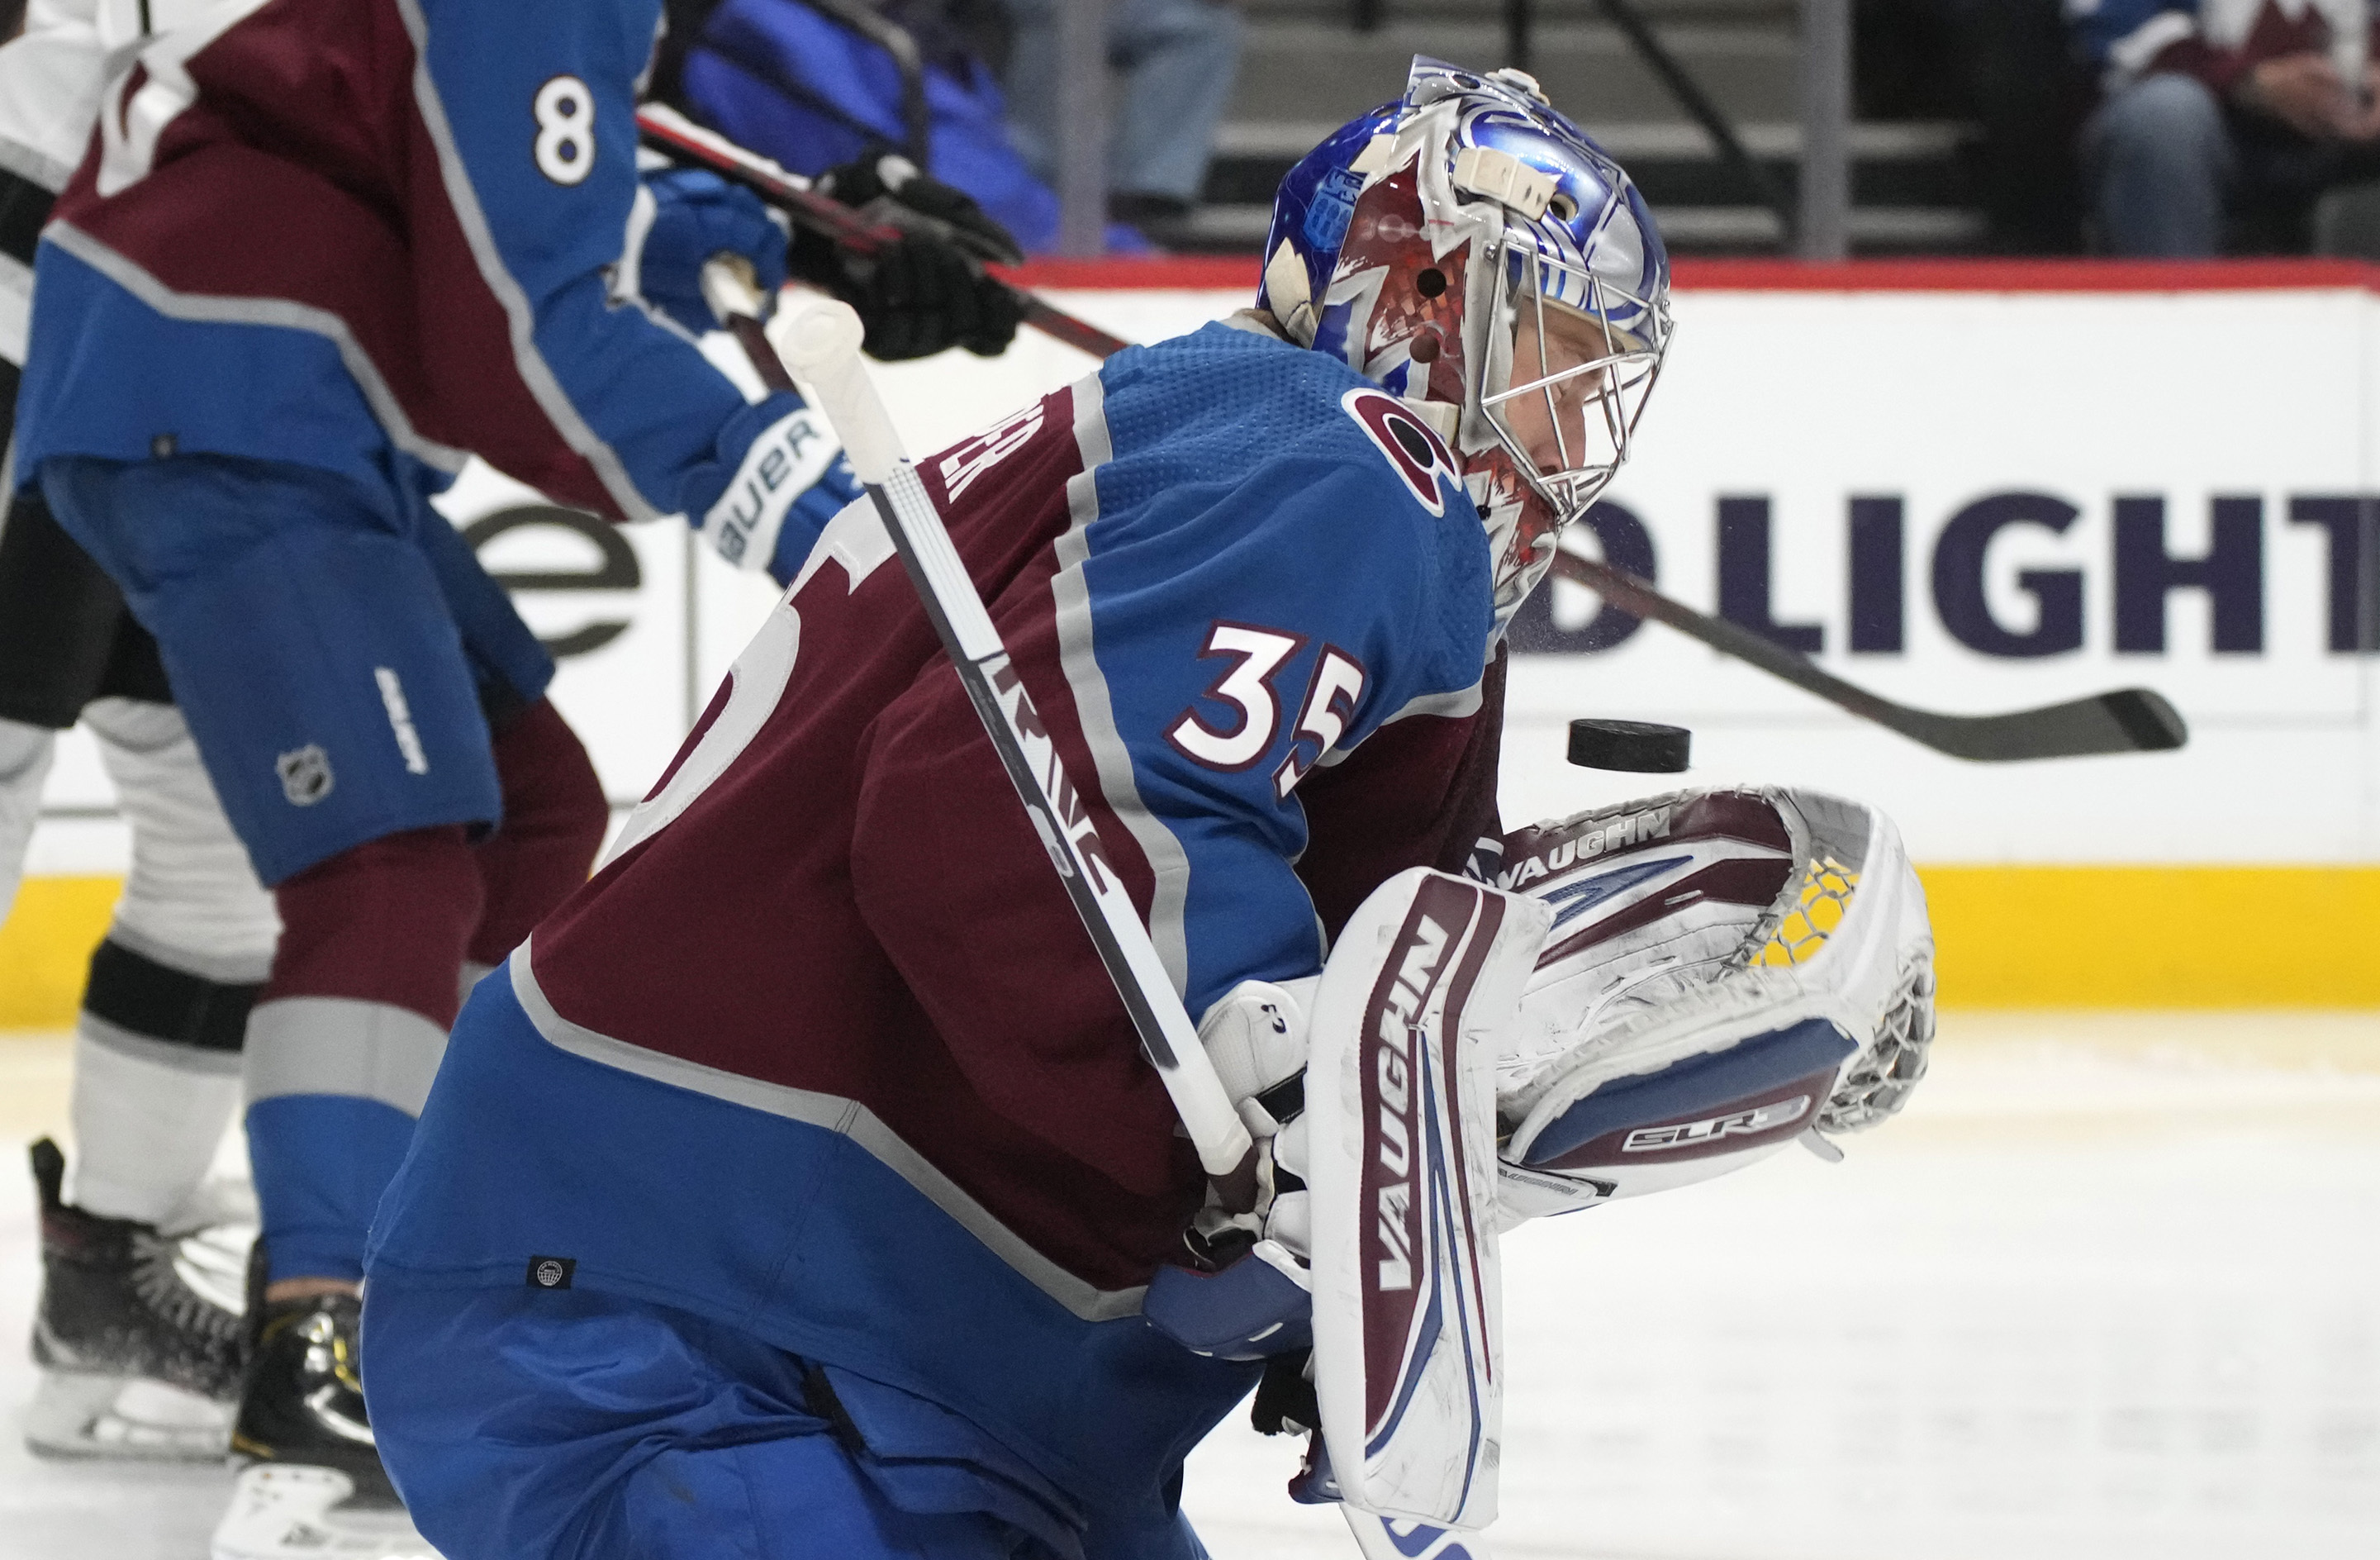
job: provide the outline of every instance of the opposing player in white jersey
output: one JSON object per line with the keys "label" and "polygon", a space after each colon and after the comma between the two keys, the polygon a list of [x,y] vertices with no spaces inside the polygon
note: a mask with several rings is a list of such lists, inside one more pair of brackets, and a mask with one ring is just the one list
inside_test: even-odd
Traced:
{"label": "opposing player in white jersey", "polygon": [[[220,1456],[240,1371],[237,1299],[244,1255],[184,1237],[222,1213],[200,1198],[209,1164],[239,1100],[239,1052],[249,1003],[269,969],[278,920],[215,796],[167,685],[153,642],[125,609],[120,592],[56,525],[37,494],[26,494],[0,517],[0,920],[13,904],[57,734],[80,720],[91,729],[132,831],[132,865],[104,942],[94,955],[77,1028],[70,1115],[77,1152],[70,1188],[56,1148],[37,1144],[33,1160],[42,1204],[45,1279],[32,1348],[42,1376],[25,1429],[35,1450],[75,1456]],[[28,323],[35,236],[86,146],[110,56],[140,38],[134,8],[84,0],[32,0],[22,34],[0,47],[0,427],[12,421]],[[181,1274],[211,1251],[220,1258],[212,1294],[194,1290]],[[153,0],[149,14],[161,25],[197,6]]]}

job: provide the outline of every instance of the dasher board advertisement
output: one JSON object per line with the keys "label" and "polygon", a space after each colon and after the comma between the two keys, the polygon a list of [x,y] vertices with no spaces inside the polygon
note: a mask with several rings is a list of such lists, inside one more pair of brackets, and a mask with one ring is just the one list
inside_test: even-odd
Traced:
{"label": "dasher board advertisement", "polygon": [[[1515,624],[1503,795],[1514,823],[1658,787],[1650,777],[1590,773],[1563,762],[1565,723],[1578,714],[1663,721],[1693,727],[1695,784],[1771,778],[1860,794],[1889,809],[1921,863],[2342,863],[2380,860],[2380,763],[2374,713],[2380,564],[2380,300],[2346,267],[2123,269],[2123,286],[2091,286],[2091,268],[1965,267],[1973,285],[1866,287],[1873,268],[1849,267],[1840,291],[1775,265],[1721,273],[1759,286],[1680,286],[1674,345],[1628,467],[1565,544],[1629,567],[1691,605],[1756,628],[1893,701],[1957,713],[2022,709],[2133,684],[2164,693],[2191,723],[2192,743],[2177,753],[1983,766],[1935,755],[1655,625],[1637,624],[1566,581],[1546,587]],[[563,661],[554,697],[586,738],[616,804],[643,794],[774,595],[764,579],[733,573],[671,524],[611,530],[487,473],[472,472],[447,503]],[[883,393],[913,450],[936,450],[1093,366],[1081,353],[1027,334],[1001,360],[946,357],[880,370]],[[60,756],[34,871],[120,871],[123,849],[95,758],[79,742]],[[1186,332],[1246,302],[1240,288],[1079,286],[1052,295],[1065,308],[1139,341]],[[2201,284],[2143,288],[2143,273]]]}

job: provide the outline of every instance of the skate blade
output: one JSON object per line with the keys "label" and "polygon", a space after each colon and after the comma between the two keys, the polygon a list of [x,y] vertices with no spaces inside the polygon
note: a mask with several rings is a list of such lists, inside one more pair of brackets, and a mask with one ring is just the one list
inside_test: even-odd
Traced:
{"label": "skate blade", "polygon": [[37,1455],[52,1457],[179,1461],[216,1461],[227,1455],[231,1413],[228,1408],[176,1387],[141,1378],[43,1371],[25,1421],[25,1444]]}
{"label": "skate blade", "polygon": [[402,1508],[346,1506],[355,1486],[346,1475],[325,1468],[267,1464],[249,1467],[238,1477],[230,1508],[212,1537],[210,1560],[438,1560],[441,1556],[417,1533]]}

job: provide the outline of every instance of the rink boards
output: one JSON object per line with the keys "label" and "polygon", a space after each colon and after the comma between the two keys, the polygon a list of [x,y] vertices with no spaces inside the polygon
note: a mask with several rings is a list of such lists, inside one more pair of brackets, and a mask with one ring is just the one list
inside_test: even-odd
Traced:
{"label": "rink boards", "polygon": [[[1712,262],[1682,270],[1674,347],[1631,463],[1574,544],[1626,563],[1689,603],[1767,628],[1887,697],[1943,711],[2001,711],[2136,684],[2165,693],[2192,723],[2182,753],[1995,767],[1945,760],[1560,583],[1516,628],[1503,794],[1514,823],[1659,787],[1565,765],[1562,723],[1583,713],[1674,721],[1695,730],[1694,784],[1773,778],[1872,796],[1895,814],[1926,873],[1944,945],[1945,999],[1991,1005],[2380,1005],[2380,963],[2361,945],[2380,916],[2380,772],[2373,646],[2380,636],[2380,274],[2331,262],[2171,267],[1867,264],[1831,270]],[[773,596],[765,581],[732,573],[672,526],[616,530],[535,506],[535,495],[482,475],[458,488],[453,512],[564,659],[555,696],[586,738],[616,803],[643,792]],[[23,903],[0,938],[0,1025],[60,1022],[122,862],[123,842],[94,759],[79,741],[61,755]],[[1092,366],[1074,350],[1028,334],[1001,360],[950,356],[880,371],[883,388],[914,449],[937,448]],[[1244,302],[1245,262],[1046,272],[1057,301],[1132,339],[1159,340]]]}

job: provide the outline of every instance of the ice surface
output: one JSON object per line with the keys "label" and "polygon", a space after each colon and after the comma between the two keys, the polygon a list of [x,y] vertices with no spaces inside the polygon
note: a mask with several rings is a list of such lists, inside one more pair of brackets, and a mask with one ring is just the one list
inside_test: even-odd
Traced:
{"label": "ice surface", "polygon": [[[1994,1018],[1952,1015],[1936,1071],[1908,1113],[1826,1165],[1798,1151],[1722,1182],[1524,1228],[1506,1244],[1512,1369],[1500,1555],[1704,1560],[2206,1560],[2286,1554],[2295,1560],[2380,1554],[2380,1018],[2083,1016]],[[31,1383],[22,1350],[34,1279],[30,1188],[0,1165],[0,1558],[197,1560],[230,1484],[216,1469],[128,1469],[38,1462],[23,1453],[15,1427]],[[1237,1415],[1192,1458],[1185,1502],[1218,1560],[1347,1560],[1354,1549],[1335,1514],[1285,1500],[1295,1447],[1255,1436]],[[63,1119],[64,1044],[0,1036],[0,1128],[11,1143]]]}

